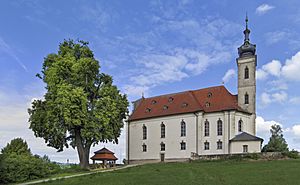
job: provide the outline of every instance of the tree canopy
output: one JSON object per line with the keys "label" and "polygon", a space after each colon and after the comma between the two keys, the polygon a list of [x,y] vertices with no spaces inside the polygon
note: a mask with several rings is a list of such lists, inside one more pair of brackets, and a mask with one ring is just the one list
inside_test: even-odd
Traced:
{"label": "tree canopy", "polygon": [[13,154],[22,155],[31,155],[31,152],[28,146],[26,141],[25,141],[21,138],[16,138],[10,141],[12,142],[9,143],[1,150],[2,154],[7,155]]}
{"label": "tree canopy", "polygon": [[55,148],[59,151],[63,151],[64,147],[76,147],[78,152],[81,166],[85,168],[88,167],[89,151],[91,146],[100,142],[113,142],[118,143],[118,139],[123,125],[123,120],[126,116],[128,112],[128,103],[126,95],[121,94],[117,87],[113,83],[112,77],[106,74],[100,72],[100,66],[93,53],[88,46],[88,42],[80,41],[66,40],[59,45],[59,49],[57,53],[48,55],[44,60],[41,74],[36,75],[43,80],[46,85],[46,93],[43,99],[33,101],[32,106],[29,110],[30,119],[29,117],[30,126],[36,137],[40,137],[44,138],[47,145]]}
{"label": "tree canopy", "polygon": [[271,136],[269,140],[268,144],[265,145],[262,150],[264,152],[285,152],[289,151],[287,142],[285,140],[282,133],[282,129],[279,125],[273,124],[275,125],[272,125],[270,130],[271,134]]}

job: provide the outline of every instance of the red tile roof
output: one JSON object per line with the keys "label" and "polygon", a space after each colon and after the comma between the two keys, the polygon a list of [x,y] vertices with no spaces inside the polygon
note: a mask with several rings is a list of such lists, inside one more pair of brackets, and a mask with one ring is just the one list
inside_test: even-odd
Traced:
{"label": "red tile roof", "polygon": [[187,91],[176,93],[147,98],[142,98],[133,112],[129,118],[129,121],[137,120],[156,117],[173,115],[187,113],[191,113],[199,111],[207,112],[213,112],[229,110],[237,110],[243,112],[247,112],[238,106],[237,95],[233,95],[223,86],[214,86],[216,87],[211,87],[197,90]]}

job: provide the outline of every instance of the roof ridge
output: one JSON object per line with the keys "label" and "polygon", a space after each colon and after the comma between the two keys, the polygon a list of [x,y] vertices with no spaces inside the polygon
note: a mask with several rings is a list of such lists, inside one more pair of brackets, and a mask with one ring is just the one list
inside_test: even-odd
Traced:
{"label": "roof ridge", "polygon": [[195,100],[199,106],[200,109],[203,110],[204,110],[200,103],[196,97],[194,93],[194,91],[189,91],[192,95],[192,96]]}

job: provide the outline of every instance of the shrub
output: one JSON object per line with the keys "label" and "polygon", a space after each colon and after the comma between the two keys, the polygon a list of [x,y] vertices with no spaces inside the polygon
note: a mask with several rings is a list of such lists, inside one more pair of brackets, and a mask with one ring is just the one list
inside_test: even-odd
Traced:
{"label": "shrub", "polygon": [[296,159],[300,158],[299,153],[298,151],[294,150],[286,152],[282,152],[282,155],[287,157],[290,158]]}

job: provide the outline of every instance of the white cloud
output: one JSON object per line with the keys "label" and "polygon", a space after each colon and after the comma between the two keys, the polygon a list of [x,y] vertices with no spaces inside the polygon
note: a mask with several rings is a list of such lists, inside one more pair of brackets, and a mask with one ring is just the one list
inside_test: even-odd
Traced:
{"label": "white cloud", "polygon": [[237,74],[236,73],[234,69],[229,69],[225,74],[222,79],[223,82],[226,83],[233,77]]}
{"label": "white cloud", "polygon": [[146,96],[148,95],[149,87],[145,86],[141,86],[129,85],[125,85],[124,88],[124,92],[128,95],[132,96],[141,97],[142,95]]}
{"label": "white cloud", "polygon": [[256,79],[259,80],[263,80],[267,78],[268,74],[268,73],[261,69],[258,69],[256,72]]}
{"label": "white cloud", "polygon": [[261,15],[262,15],[275,8],[276,7],[266,4],[262,4],[256,8],[256,14]]}
{"label": "white cloud", "polygon": [[297,124],[293,126],[292,129],[293,134],[300,137],[300,124]]}
{"label": "white cloud", "polygon": [[271,93],[263,92],[261,95],[261,100],[264,106],[265,105],[272,103],[281,103],[285,102],[288,98],[288,94],[286,92],[282,91],[279,91],[281,92]]}
{"label": "white cloud", "polygon": [[289,37],[290,35],[291,34],[285,31],[273,31],[275,32],[270,32],[266,33],[266,36],[265,34],[267,44],[271,44],[269,45],[277,43],[283,40],[286,40],[288,36]]}
{"label": "white cloud", "polygon": [[279,77],[280,75],[281,66],[282,66],[280,62],[281,61],[276,60],[272,60],[272,61],[262,66],[262,68],[265,72],[274,76],[275,76]]}
{"label": "white cloud", "polygon": [[280,123],[273,120],[269,121],[264,120],[264,118],[260,116],[257,116],[256,121],[256,125],[257,135],[264,138],[264,141],[265,143],[269,141],[268,140],[270,136],[270,130],[272,125],[277,124],[275,125],[280,125],[282,128],[282,124],[280,124]]}
{"label": "white cloud", "polygon": [[300,104],[300,97],[294,97],[290,98],[289,102],[293,104]]}
{"label": "white cloud", "polygon": [[282,74],[287,80],[296,81],[300,81],[300,72],[299,74],[300,68],[300,51],[294,55],[291,59],[287,59],[284,66],[282,68]]}

